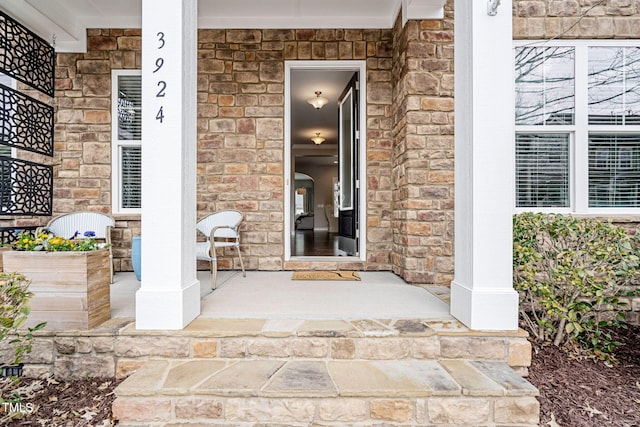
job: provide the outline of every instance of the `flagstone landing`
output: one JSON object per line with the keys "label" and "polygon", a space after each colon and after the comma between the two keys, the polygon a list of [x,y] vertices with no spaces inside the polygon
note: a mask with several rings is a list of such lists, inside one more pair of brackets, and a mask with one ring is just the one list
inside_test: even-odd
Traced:
{"label": "flagstone landing", "polygon": [[121,425],[201,425],[248,426],[268,425],[289,426],[363,426],[367,425],[442,426],[532,426],[537,425],[539,408],[536,389],[504,363],[488,361],[450,360],[336,360],[324,361],[302,360],[158,360],[148,362],[117,388],[112,412]]}

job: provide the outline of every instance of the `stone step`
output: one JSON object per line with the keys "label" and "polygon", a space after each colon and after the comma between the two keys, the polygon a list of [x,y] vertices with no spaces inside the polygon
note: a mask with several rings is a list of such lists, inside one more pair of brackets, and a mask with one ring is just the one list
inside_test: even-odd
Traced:
{"label": "stone step", "polygon": [[112,412],[121,425],[151,426],[199,424],[242,427],[270,425],[287,426],[366,426],[370,425],[435,426],[533,426],[538,424],[539,408],[536,389],[503,362],[452,359],[438,360],[296,360],[173,359],[148,361],[117,388]]}
{"label": "stone step", "polygon": [[153,358],[254,359],[259,358],[289,360],[295,359],[338,360],[461,359],[486,360],[504,362],[524,373],[529,365],[531,348],[525,331],[495,332],[471,331],[454,319],[431,320],[385,319],[346,320],[342,319],[319,320],[210,319],[195,319],[184,331],[153,331],[137,330],[132,323],[120,331],[114,343],[114,353],[117,358],[117,377],[127,376],[148,360]]}

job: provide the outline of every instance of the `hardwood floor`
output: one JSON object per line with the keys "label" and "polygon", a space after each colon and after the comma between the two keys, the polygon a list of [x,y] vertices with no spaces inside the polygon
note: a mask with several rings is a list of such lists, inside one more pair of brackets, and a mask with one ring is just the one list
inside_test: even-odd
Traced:
{"label": "hardwood floor", "polygon": [[325,231],[303,230],[296,230],[295,236],[292,240],[292,256],[338,256],[338,234]]}

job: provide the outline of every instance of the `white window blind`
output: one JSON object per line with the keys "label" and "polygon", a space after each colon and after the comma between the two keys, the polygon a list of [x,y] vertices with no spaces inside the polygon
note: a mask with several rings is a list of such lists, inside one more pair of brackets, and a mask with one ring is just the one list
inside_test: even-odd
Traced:
{"label": "white window blind", "polygon": [[121,198],[122,208],[140,208],[141,206],[141,146],[123,146],[121,149]]}
{"label": "white window blind", "polygon": [[113,186],[113,211],[117,213],[140,213],[142,192],[141,147],[142,140],[141,77],[139,70],[114,70],[112,73],[113,87],[118,89],[112,94],[112,114],[114,118],[112,127],[113,147],[113,175],[114,179]]}
{"label": "white window blind", "polygon": [[591,134],[589,138],[589,207],[640,207],[640,135]]}
{"label": "white window blind", "polygon": [[570,203],[569,195],[570,193],[569,134],[517,134],[516,139],[516,205],[523,208],[536,207],[568,207]]}
{"label": "white window blind", "polygon": [[141,140],[141,76],[136,75],[132,76],[118,76],[118,95],[117,102],[118,124],[118,140]]}

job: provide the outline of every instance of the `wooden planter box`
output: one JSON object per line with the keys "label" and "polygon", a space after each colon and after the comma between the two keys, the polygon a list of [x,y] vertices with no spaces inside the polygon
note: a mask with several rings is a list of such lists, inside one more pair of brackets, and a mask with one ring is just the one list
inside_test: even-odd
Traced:
{"label": "wooden planter box", "polygon": [[29,288],[34,295],[30,301],[31,312],[26,326],[33,326],[41,322],[47,322],[46,330],[66,330],[91,329],[110,319],[110,261],[108,248],[89,252],[45,252],[7,251],[2,253],[4,272],[20,272],[31,282]]}

